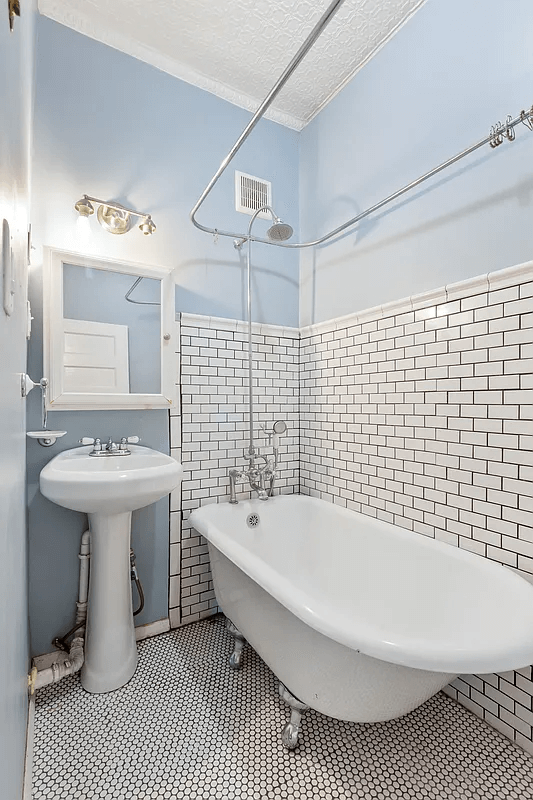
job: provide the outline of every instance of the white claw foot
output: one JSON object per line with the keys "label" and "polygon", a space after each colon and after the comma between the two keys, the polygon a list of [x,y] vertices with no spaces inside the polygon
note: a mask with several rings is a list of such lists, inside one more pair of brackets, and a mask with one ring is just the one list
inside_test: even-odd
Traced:
{"label": "white claw foot", "polygon": [[279,691],[280,697],[291,707],[291,714],[290,719],[282,731],[282,742],[285,747],[290,750],[295,749],[298,744],[298,738],[300,730],[300,725],[303,713],[307,711],[309,707],[300,701],[290,693],[288,689],[280,682],[279,687]]}
{"label": "white claw foot", "polygon": [[226,625],[228,631],[234,638],[234,650],[229,659],[229,664],[232,669],[239,669],[242,665],[243,652],[246,641],[244,637],[232,622],[228,618]]}

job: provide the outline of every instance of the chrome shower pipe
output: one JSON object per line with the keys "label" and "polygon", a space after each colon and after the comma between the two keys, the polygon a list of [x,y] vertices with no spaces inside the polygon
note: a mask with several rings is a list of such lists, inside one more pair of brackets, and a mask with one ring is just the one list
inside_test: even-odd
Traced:
{"label": "chrome shower pipe", "polygon": [[[247,244],[247,307],[248,329],[248,368],[249,390],[249,454],[252,458],[255,454],[254,443],[253,418],[253,358],[252,335],[252,323],[251,284],[251,238],[249,234]],[[252,222],[256,218],[257,212],[252,219]],[[250,222],[249,230],[252,228]]]}
{"label": "chrome shower pipe", "polygon": [[[261,104],[244,130],[206,187],[190,213],[190,218],[193,224],[199,229],[210,234],[226,236],[239,239],[246,238],[240,233],[223,232],[203,225],[196,220],[196,214],[225,170],[248,137],[292,75],[315,42],[346,0],[333,0],[298,51]],[[262,239],[255,239],[268,244],[274,244],[274,242]],[[292,245],[293,248],[300,245]]]}
{"label": "chrome shower pipe", "polygon": [[255,211],[251,218],[249,223],[247,236],[235,242],[235,247],[239,249],[246,240],[247,244],[247,257],[246,261],[247,271],[247,311],[248,333],[248,370],[249,392],[249,446],[248,451],[251,461],[250,466],[253,467],[253,460],[255,456],[253,420],[254,407],[253,396],[253,357],[252,334],[252,297],[251,274],[251,246],[252,238],[251,233],[253,225],[259,214],[266,211],[270,213],[274,222],[277,218],[271,206],[265,205]]}

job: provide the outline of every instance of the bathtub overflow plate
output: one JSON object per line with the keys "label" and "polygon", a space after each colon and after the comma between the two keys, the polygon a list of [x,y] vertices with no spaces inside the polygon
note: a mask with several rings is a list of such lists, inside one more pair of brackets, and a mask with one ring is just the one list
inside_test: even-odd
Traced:
{"label": "bathtub overflow plate", "polygon": [[255,513],[250,513],[247,517],[246,522],[249,528],[254,528],[258,526],[260,522],[259,514]]}

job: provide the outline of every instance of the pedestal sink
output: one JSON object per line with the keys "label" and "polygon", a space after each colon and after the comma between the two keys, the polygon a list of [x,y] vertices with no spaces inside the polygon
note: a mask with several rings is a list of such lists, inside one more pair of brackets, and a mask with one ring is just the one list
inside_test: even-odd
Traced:
{"label": "pedestal sink", "polygon": [[146,447],[130,445],[131,455],[98,457],[90,456],[91,447],[81,447],[61,452],[45,466],[40,475],[40,488],[43,495],[63,507],[88,514],[91,540],[90,581],[85,646],[85,662],[81,672],[81,683],[87,691],[97,693],[107,692],[118,688],[129,681],[136,669],[137,653],[133,621],[130,576],[130,556],[131,512],[154,502],[168,494],[179,485],[183,468],[175,459]]}

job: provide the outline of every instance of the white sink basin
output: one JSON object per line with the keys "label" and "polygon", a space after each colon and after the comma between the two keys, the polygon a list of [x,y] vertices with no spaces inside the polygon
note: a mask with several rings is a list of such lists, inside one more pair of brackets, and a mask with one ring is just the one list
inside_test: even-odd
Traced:
{"label": "white sink basin", "polygon": [[131,512],[155,502],[177,488],[181,480],[183,468],[175,459],[146,447],[130,445],[131,455],[96,457],[89,456],[91,445],[64,451],[49,462],[40,473],[40,488],[43,495],[60,506],[89,514],[90,542],[90,573],[88,607],[85,641],[85,659],[80,676],[82,685],[87,691],[97,693],[112,691],[124,685],[134,674],[138,662],[132,611],[132,595],[130,581],[130,552]]}
{"label": "white sink basin", "polygon": [[136,445],[130,445],[131,455],[98,457],[87,455],[93,447],[89,446],[67,450],[54,457],[42,470],[40,476],[40,488],[43,495],[55,503],[71,510],[88,513],[115,514],[139,509],[160,499],[177,487],[181,479],[183,468],[175,459],[152,449]]}

